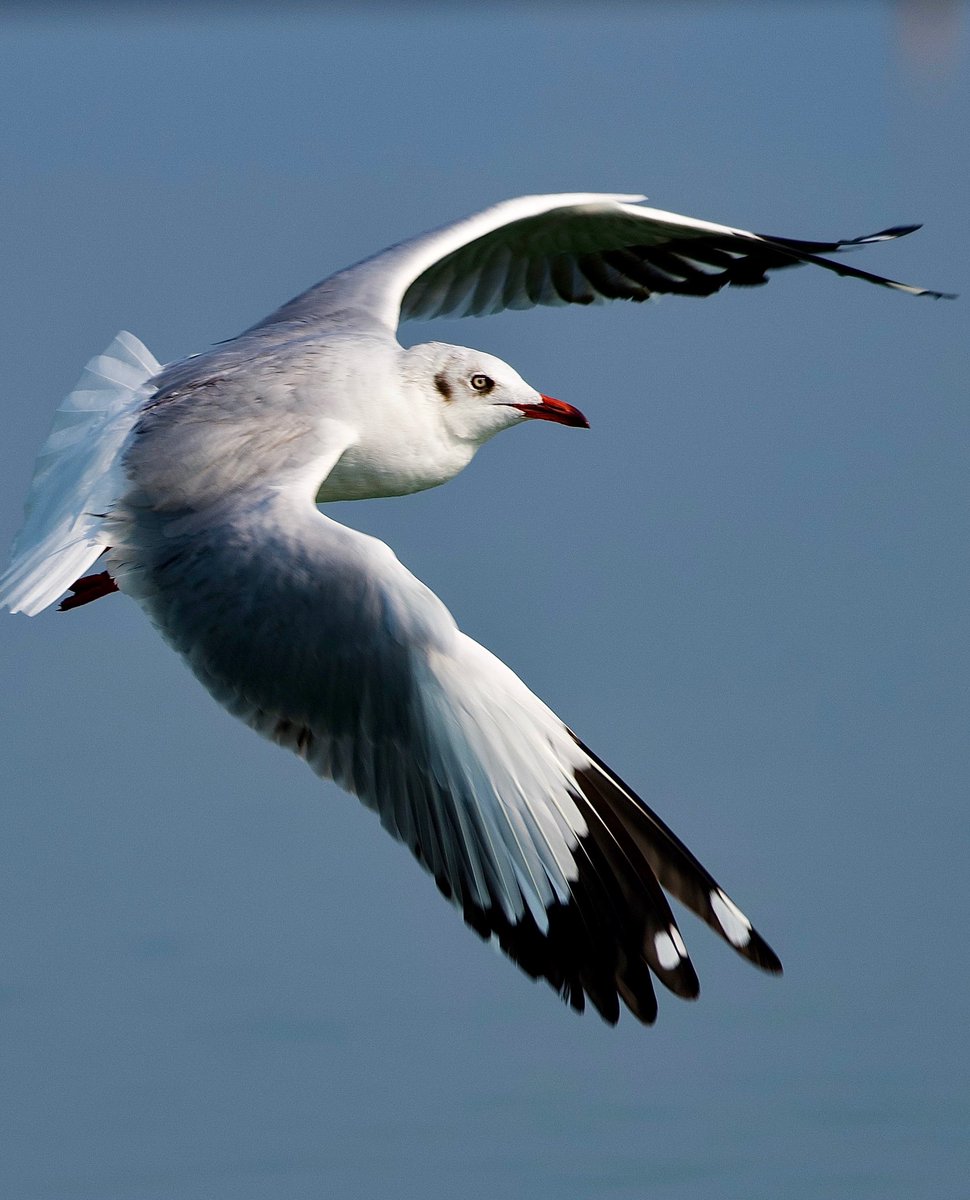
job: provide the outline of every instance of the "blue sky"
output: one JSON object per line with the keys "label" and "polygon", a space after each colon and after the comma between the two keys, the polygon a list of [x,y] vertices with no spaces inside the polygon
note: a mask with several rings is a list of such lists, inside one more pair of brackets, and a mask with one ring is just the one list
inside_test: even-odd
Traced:
{"label": "blue sky", "polygon": [[[665,996],[655,1029],[580,1020],[480,944],[367,812],[225,716],[121,596],[75,613],[0,621],[5,798],[0,810],[3,1191],[27,1200],[147,1200],[486,1195],[700,1198],[960,1195],[968,1171],[963,890],[967,838],[967,301],[931,303],[804,269],[718,298],[408,326],[407,340],[450,339],[501,355],[539,388],[586,411],[590,432],[538,426],[498,439],[449,487],[401,500],[340,507],[331,514],[378,535],[665,817],[748,909],[786,963],[782,982],[746,970],[693,920],[683,926],[704,990],[696,1006]],[[926,223],[916,236],[857,255],[862,266],[931,287],[966,292],[967,22],[961,6],[699,5],[544,7],[204,11],[148,15],[106,6],[80,18],[13,9],[2,27],[0,178],[5,439],[0,447],[0,541],[13,536],[38,445],[85,360],[128,327],[165,361],[229,337],[320,277],[395,240],[515,194],[562,190],[645,191],[657,206],[786,236],[852,236],[906,220]]]}

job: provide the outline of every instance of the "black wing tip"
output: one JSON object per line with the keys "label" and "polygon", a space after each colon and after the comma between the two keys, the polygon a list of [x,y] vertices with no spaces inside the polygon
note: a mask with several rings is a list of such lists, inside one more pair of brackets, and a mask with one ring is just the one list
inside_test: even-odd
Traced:
{"label": "black wing tip", "polygon": [[889,227],[879,232],[851,239],[827,243],[756,234],[756,238],[788,259],[788,263],[776,262],[764,264],[766,269],[777,268],[784,265],[807,264],[817,265],[844,277],[851,277],[916,296],[926,296],[936,299],[956,299],[958,294],[930,289],[905,283],[853,267],[840,260],[831,259],[824,256],[856,247],[895,239],[909,234],[921,228],[920,224],[908,224]]}
{"label": "black wing tip", "polygon": [[[877,243],[896,239],[907,236],[923,228],[923,223],[911,223],[892,226],[872,234],[840,242],[838,248],[856,246]],[[903,284],[900,290],[909,290],[915,295],[928,297],[934,299],[944,299],[953,300],[958,298],[958,293],[945,292],[924,288],[913,288]]]}
{"label": "black wing tip", "polygon": [[743,953],[754,965],[769,974],[781,976],[783,972],[783,967],[779,957],[757,931],[752,930],[750,943],[744,949]]}
{"label": "black wing tip", "polygon": [[[569,895],[547,905],[542,923],[526,908],[517,918],[506,915],[494,902],[483,907],[462,888],[455,894],[443,875],[435,882],[463,910],[465,922],[483,939],[491,940],[531,978],[545,980],[576,1013],[594,1010],[607,1025],[615,1026],[624,1007],[641,1025],[652,1026],[658,1017],[656,982],[684,1000],[696,1000],[700,993],[700,982],[664,892],[657,870],[675,895],[693,909],[741,955],[767,973],[781,974],[781,961],[738,908],[678,840],[641,801],[590,752],[588,765],[575,767],[571,796],[587,824],[573,854],[578,873],[569,886]],[[686,871],[694,886],[684,895],[680,875]],[[665,869],[665,864],[680,864],[672,876]],[[658,860],[656,841],[665,847]]]}
{"label": "black wing tip", "polygon": [[849,239],[842,240],[837,244],[844,246],[863,245],[883,241],[894,240],[901,237],[908,236],[924,227],[921,223],[895,225],[871,234]]}
{"label": "black wing tip", "polygon": [[670,988],[679,998],[690,1001],[696,1001],[700,995],[700,982],[692,963],[688,958],[684,963],[680,974],[679,985],[678,989]]}
{"label": "black wing tip", "polygon": [[793,250],[816,254],[823,253],[834,253],[844,249],[894,240],[907,236],[923,228],[922,222],[894,225],[872,233],[853,237],[827,241],[782,237],[766,234],[756,234],[757,239]]}
{"label": "black wing tip", "polygon": [[[642,1026],[651,1027],[656,1023],[659,1011],[656,1002],[650,1007],[645,1007],[638,1003],[636,997],[629,997],[620,991],[620,995],[627,1010]],[[618,1023],[618,1016],[614,1019],[603,1018],[611,1027]]]}
{"label": "black wing tip", "polygon": [[959,293],[944,292],[931,289],[902,284],[888,280],[876,279],[875,282],[881,283],[894,289],[904,291],[918,297],[927,297],[934,300],[954,300],[959,298]]}

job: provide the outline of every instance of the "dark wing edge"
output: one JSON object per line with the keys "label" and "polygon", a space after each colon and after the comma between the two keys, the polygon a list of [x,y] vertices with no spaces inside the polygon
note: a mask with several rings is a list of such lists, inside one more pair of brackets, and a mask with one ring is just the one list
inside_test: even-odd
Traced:
{"label": "dark wing edge", "polygon": [[713,877],[669,827],[613,772],[590,749],[577,739],[577,743],[589,757],[595,769],[591,772],[588,787],[601,803],[615,811],[663,887],[699,917],[741,955],[766,972],[776,974],[782,973],[782,965],[778,956],[744,916]]}
{"label": "dark wing edge", "polygon": [[907,284],[852,267],[842,261],[826,259],[821,255],[870,244],[893,240],[910,234],[923,227],[919,224],[910,224],[890,227],[877,233],[831,243],[819,243],[792,239],[763,236],[762,240],[790,258],[789,263],[777,262],[770,263],[766,269],[771,269],[785,265],[810,264],[820,266],[841,276],[861,279],[868,282],[917,296],[925,296],[935,299],[957,299],[957,293],[943,292]]}
{"label": "dark wing edge", "polygon": [[699,982],[667,900],[651,868],[613,809],[587,794],[585,779],[578,773],[572,796],[587,823],[589,833],[580,838],[576,853],[578,877],[570,883],[569,902],[552,904],[546,911],[548,929],[541,931],[529,912],[513,925],[495,905],[487,910],[465,900],[461,905],[466,923],[483,938],[496,941],[502,950],[533,979],[544,978],[576,1012],[584,1012],[587,999],[609,1025],[618,1022],[621,1000],[641,1024],[653,1024],[659,1011],[652,976],[681,998],[694,999],[699,993]]}
{"label": "dark wing edge", "polygon": [[577,743],[590,759],[590,767],[576,772],[573,796],[590,830],[580,841],[577,856],[579,871],[568,904],[549,907],[549,930],[543,934],[528,915],[512,926],[495,907],[487,911],[467,902],[462,905],[466,923],[484,938],[496,939],[502,950],[532,978],[545,978],[571,1007],[582,1013],[587,997],[604,1020],[613,1025],[619,1019],[619,1000],[644,1024],[653,1024],[659,1011],[652,976],[681,998],[694,999],[699,995],[699,982],[662,887],[666,889],[706,923],[739,954],[768,973],[781,974],[781,960],[705,868],[663,822],[629,788],[577,739]]}
{"label": "dark wing edge", "polygon": [[[573,738],[589,762],[575,771],[570,796],[581,813],[589,832],[579,838],[574,855],[578,870],[567,902],[554,902],[545,909],[546,927],[542,928],[528,908],[512,921],[494,897],[484,907],[464,876],[444,871],[441,848],[456,836],[447,819],[448,804],[422,803],[422,820],[409,823],[410,837],[393,831],[434,879],[441,894],[462,912],[466,924],[483,939],[494,943],[533,980],[545,979],[574,1011],[584,1013],[588,1000],[607,1024],[618,1023],[622,1002],[641,1024],[653,1024],[659,1012],[653,978],[684,1000],[699,996],[699,981],[663,888],[689,907],[738,953],[768,973],[782,973],[778,957],[705,868],[659,818],[578,739]],[[308,729],[282,721],[262,731],[314,764],[314,734]]]}
{"label": "dark wing edge", "polygon": [[801,264],[812,264],[846,277],[852,277],[910,294],[952,299],[954,294],[914,286],[868,272],[821,256],[901,237],[918,230],[919,225],[901,225],[860,237],[831,242],[816,242],[736,232],[674,235],[660,245],[625,244],[583,253],[533,248],[524,237],[513,252],[497,233],[488,233],[435,262],[413,281],[402,300],[401,319],[489,315],[508,309],[522,309],[539,305],[593,304],[616,298],[640,302],[659,294],[709,296],[729,286],[750,287],[768,283],[767,272]]}
{"label": "dark wing edge", "polygon": [[590,761],[589,768],[577,771],[572,795],[585,819],[590,833],[580,840],[577,856],[579,870],[568,904],[548,908],[549,930],[543,934],[528,915],[513,926],[494,908],[486,911],[466,901],[462,906],[466,923],[484,938],[496,940],[503,951],[532,978],[545,978],[574,1010],[584,1011],[587,998],[607,1024],[618,1022],[621,1000],[639,1022],[652,1025],[659,1011],[652,976],[681,998],[692,999],[699,995],[699,981],[661,886],[692,910],[739,954],[768,973],[781,974],[783,968],[777,955],[710,874],[676,836],[601,760],[575,739]]}

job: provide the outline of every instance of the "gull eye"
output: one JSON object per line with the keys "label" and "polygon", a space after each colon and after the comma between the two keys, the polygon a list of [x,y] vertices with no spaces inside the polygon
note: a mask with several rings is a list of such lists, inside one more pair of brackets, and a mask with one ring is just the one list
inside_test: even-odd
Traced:
{"label": "gull eye", "polygon": [[470,377],[470,385],[476,391],[480,393],[486,393],[491,391],[494,386],[494,381],[488,376],[482,373],[476,373]]}

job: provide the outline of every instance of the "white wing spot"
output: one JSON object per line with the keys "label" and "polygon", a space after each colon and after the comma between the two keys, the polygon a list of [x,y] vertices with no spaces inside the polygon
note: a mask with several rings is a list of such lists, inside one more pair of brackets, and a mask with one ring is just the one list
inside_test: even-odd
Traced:
{"label": "white wing spot", "polygon": [[676,927],[671,927],[669,933],[675,947],[682,958],[687,958],[687,953],[686,946],[679,931]]}
{"label": "white wing spot", "polygon": [[[677,930],[672,928],[668,931],[660,931],[654,935],[654,944],[659,964],[664,970],[671,970],[679,965],[683,956],[682,950],[678,948],[677,941],[683,948],[683,942]],[[676,935],[677,942],[673,941]]]}
{"label": "white wing spot", "polygon": [[711,891],[710,902],[715,915],[726,937],[735,947],[742,948],[748,945],[751,939],[751,922],[720,888]]}

